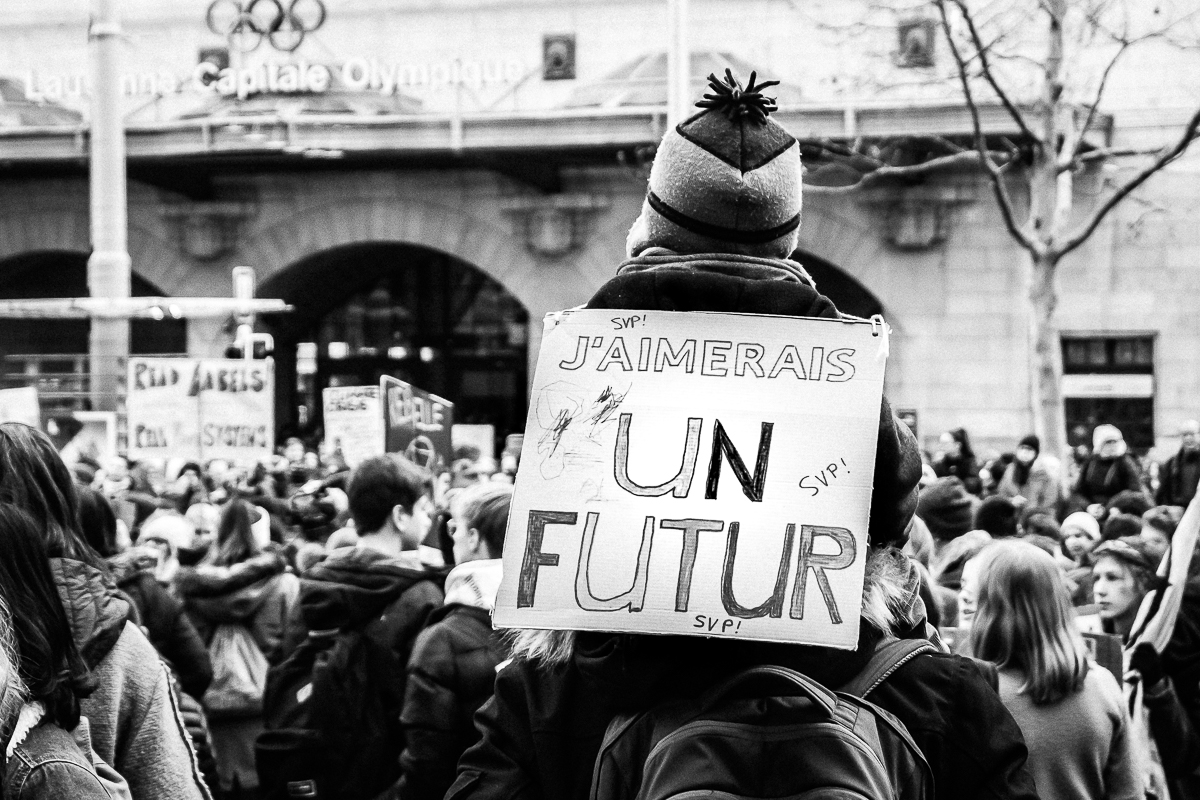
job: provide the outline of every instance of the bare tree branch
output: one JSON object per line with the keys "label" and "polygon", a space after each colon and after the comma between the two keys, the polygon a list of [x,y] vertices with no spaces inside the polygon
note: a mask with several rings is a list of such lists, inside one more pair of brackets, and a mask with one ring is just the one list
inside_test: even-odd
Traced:
{"label": "bare tree branch", "polygon": [[1200,127],[1200,108],[1198,108],[1189,121],[1181,135],[1174,145],[1163,149],[1158,157],[1115,191],[1110,197],[1094,210],[1075,233],[1070,236],[1058,250],[1059,257],[1070,252],[1085,241],[1114,207],[1151,177],[1185,152],[1191,143],[1197,136],[1197,131]]}
{"label": "bare tree branch", "polygon": [[1040,245],[1017,224],[1015,212],[1004,181],[1004,174],[989,156],[982,127],[978,108],[972,93],[965,60],[954,41],[946,6],[947,0],[934,0],[940,15],[942,27],[957,67],[965,99],[971,114],[975,136],[975,142],[980,162],[990,177],[992,186],[1006,226],[1010,234],[1018,243],[1032,254],[1037,255]]}
{"label": "bare tree branch", "polygon": [[[847,192],[859,190],[892,180],[918,178],[952,168],[968,166],[977,167],[980,163],[980,154],[974,150],[965,150],[960,152],[932,159],[918,164],[899,166],[884,166],[866,173],[858,182],[844,186],[822,186],[818,184],[805,184],[806,191],[810,188],[823,192]],[[1006,164],[1002,169],[1008,168]]]}
{"label": "bare tree branch", "polygon": [[969,10],[966,5],[964,0],[954,0],[966,24],[978,56],[981,73],[1016,123],[1024,136],[1041,145],[1041,139],[1033,133],[1021,112],[1010,99],[997,80],[988,58],[988,51],[990,46],[985,46]]}
{"label": "bare tree branch", "polygon": [[1059,170],[1072,168],[1072,162],[1080,155],[1080,151],[1084,143],[1087,131],[1091,126],[1103,97],[1109,77],[1115,66],[1130,45],[1123,42],[1117,52],[1105,67],[1092,102],[1087,106],[1087,116],[1074,141],[1070,146],[1064,146],[1063,151],[1064,158],[1059,159]]}
{"label": "bare tree branch", "polygon": [[[1109,159],[1156,155],[1163,153],[1163,147],[1146,147],[1142,148],[1132,147],[1122,148],[1098,148],[1082,154],[1076,159],[1076,163],[1082,164]],[[1193,141],[1200,137],[1200,131],[1192,136]]]}

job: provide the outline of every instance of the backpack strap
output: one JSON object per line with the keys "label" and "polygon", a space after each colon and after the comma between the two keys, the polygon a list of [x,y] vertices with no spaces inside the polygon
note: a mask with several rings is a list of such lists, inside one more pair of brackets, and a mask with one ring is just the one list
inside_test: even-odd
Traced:
{"label": "backpack strap", "polygon": [[842,692],[864,698],[880,685],[901,666],[921,654],[937,652],[937,648],[926,639],[897,639],[886,643],[877,648],[870,660],[860,673],[841,688]]}

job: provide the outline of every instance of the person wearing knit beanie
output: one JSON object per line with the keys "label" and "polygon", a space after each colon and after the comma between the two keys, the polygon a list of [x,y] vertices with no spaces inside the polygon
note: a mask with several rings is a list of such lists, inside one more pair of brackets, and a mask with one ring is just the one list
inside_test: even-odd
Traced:
{"label": "person wearing knit beanie", "polygon": [[997,495],[984,499],[976,512],[974,525],[975,529],[984,530],[996,538],[1014,537],[1018,535],[1018,514],[1017,507],[1009,498]]}
{"label": "person wearing knit beanie", "polygon": [[[589,309],[651,310],[716,312],[844,319],[832,302],[818,293],[813,279],[801,265],[789,258],[797,246],[801,219],[802,172],[799,142],[770,116],[777,106],[761,92],[777,82],[758,83],[754,72],[744,88],[727,69],[724,80],[709,75],[710,92],[697,105],[701,110],[666,133],[657,151],[642,209],[627,238],[627,259],[587,303]],[[910,430],[896,419],[885,397],[881,403],[868,539],[869,544],[902,546],[916,506],[921,469],[920,451]]]}
{"label": "person wearing knit beanie", "polygon": [[962,481],[955,477],[939,478],[921,492],[916,513],[922,519],[937,543],[943,544],[960,536],[972,529],[974,514],[974,505]]}
{"label": "person wearing knit beanie", "polygon": [[704,109],[665,134],[652,166],[648,190],[641,213],[628,234],[627,253],[633,258],[656,246],[678,253],[732,253],[774,259],[786,259],[797,247],[802,205],[800,152],[798,140],[767,115],[775,110],[774,101],[761,95],[762,90],[779,83],[771,80],[757,85],[754,72],[743,90],[727,69],[725,82],[710,77],[711,93],[698,105]]}
{"label": "person wearing knit beanie", "polygon": [[1007,465],[996,486],[996,494],[1010,498],[1022,507],[1054,512],[1060,502],[1062,491],[1061,484],[1056,475],[1040,459],[1040,439],[1031,433],[1020,440],[1015,450],[1012,462]]}

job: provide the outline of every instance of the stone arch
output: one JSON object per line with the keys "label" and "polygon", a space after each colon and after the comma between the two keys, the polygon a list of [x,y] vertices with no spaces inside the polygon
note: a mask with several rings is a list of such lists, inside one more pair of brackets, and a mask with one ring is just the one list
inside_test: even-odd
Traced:
{"label": "stone arch", "polygon": [[574,285],[584,280],[574,272],[562,273],[544,269],[509,231],[489,221],[475,217],[460,208],[386,199],[341,200],[312,208],[257,232],[239,252],[240,261],[260,269],[260,281],[316,253],[347,245],[375,242],[392,242],[416,245],[443,252],[477,267],[505,287],[528,309],[533,319],[540,319],[543,312],[575,303],[587,287]]}
{"label": "stone arch", "polygon": [[895,276],[887,273],[894,268],[895,255],[886,251],[884,243],[867,212],[849,202],[825,202],[825,198],[818,195],[815,199],[806,198],[799,240],[798,251],[815,257],[838,269],[882,303],[884,316],[893,328],[901,328],[897,313],[905,304]]}
{"label": "stone arch", "polygon": [[[87,207],[74,208],[68,207],[50,210],[40,209],[7,214],[0,218],[0,261],[28,253],[51,251],[87,253],[91,250]],[[130,223],[128,230],[128,248],[134,273],[168,295],[180,295],[191,265],[171,244],[146,227]]]}

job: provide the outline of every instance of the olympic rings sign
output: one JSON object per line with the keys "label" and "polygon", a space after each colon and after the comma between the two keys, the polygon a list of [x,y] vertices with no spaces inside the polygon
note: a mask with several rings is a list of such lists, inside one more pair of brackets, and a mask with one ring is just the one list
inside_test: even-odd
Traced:
{"label": "olympic rings sign", "polygon": [[214,0],[207,9],[206,20],[208,27],[213,33],[227,38],[231,47],[242,52],[254,51],[265,38],[274,49],[285,52],[293,52],[300,46],[306,34],[314,32],[322,26],[326,17],[326,8],[321,0]]}

